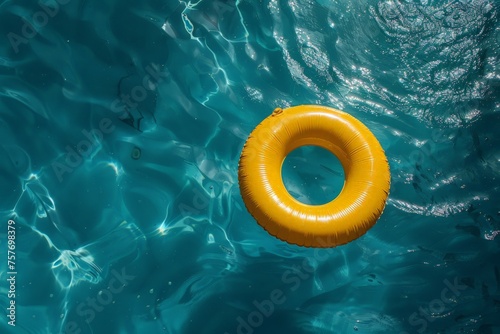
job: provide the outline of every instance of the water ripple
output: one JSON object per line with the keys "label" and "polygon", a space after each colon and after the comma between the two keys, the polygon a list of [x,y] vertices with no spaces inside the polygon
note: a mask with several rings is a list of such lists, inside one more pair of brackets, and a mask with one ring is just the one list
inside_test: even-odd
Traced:
{"label": "water ripple", "polygon": [[[309,0],[219,1],[182,1],[68,2],[42,26],[38,20],[45,12],[39,3],[3,2],[0,6],[0,29],[6,41],[0,47],[0,149],[1,217],[16,220],[18,259],[24,266],[17,285],[23,289],[16,300],[21,327],[28,333],[141,333],[234,333],[259,317],[254,313],[280,290],[285,300],[253,330],[271,333],[358,332],[471,331],[493,331],[499,326],[496,314],[500,277],[497,258],[500,223],[498,204],[500,159],[498,134],[500,95],[498,3],[490,0],[350,1]],[[309,249],[288,245],[267,234],[245,210],[237,184],[238,159],[245,141],[254,127],[276,107],[316,103],[343,109],[364,122],[380,140],[389,160],[392,175],[390,199],[380,220],[367,234],[350,244],[335,249]],[[321,189],[337,170],[304,157],[294,172],[309,189]],[[25,22],[37,25],[35,31],[18,45],[12,44],[12,32],[22,37]],[[447,283],[464,288],[459,294],[449,294],[442,311],[439,302]],[[293,190],[305,202],[313,200],[320,190],[308,193],[296,182]],[[0,300],[7,302],[7,289],[0,287]],[[435,312],[419,313],[434,307]],[[6,273],[5,260],[0,269]]]}

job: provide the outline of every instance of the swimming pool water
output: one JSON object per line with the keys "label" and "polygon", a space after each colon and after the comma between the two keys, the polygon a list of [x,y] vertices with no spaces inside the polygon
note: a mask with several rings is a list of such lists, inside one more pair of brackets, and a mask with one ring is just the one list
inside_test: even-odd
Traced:
{"label": "swimming pool water", "polygon": [[[499,171],[500,45],[499,4],[498,0],[340,1],[320,0],[134,1],[20,0],[0,2],[0,132],[2,157],[0,161],[0,269],[1,333],[120,333],[239,333],[500,333],[500,250]],[[269,236],[244,209],[237,182],[238,159],[244,142],[253,128],[276,108],[301,104],[321,104],[341,109],[358,118],[372,130],[385,149],[392,170],[391,191],[386,208],[378,223],[365,235],[347,245],[330,249],[312,249],[289,245]],[[341,166],[323,151],[306,149],[294,153],[283,173],[290,191],[304,202],[326,201],[342,179]]]}

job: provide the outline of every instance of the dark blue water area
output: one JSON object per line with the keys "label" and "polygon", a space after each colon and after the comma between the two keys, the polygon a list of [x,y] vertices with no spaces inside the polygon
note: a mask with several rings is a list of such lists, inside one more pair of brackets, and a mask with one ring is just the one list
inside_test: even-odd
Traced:
{"label": "dark blue water area", "polygon": [[[0,269],[0,333],[61,334],[167,333],[171,334],[348,333],[500,333],[500,175],[500,61],[499,0],[340,1],[320,0],[134,1],[18,0],[0,2]],[[274,108],[316,103],[344,110],[362,121],[377,137],[385,150],[391,169],[391,190],[383,216],[365,235],[347,245],[326,249],[312,249],[287,244],[269,235],[246,210],[238,186],[238,159],[247,136]],[[303,202],[326,201],[343,182],[341,166],[325,150],[296,151],[282,171],[290,193]]]}

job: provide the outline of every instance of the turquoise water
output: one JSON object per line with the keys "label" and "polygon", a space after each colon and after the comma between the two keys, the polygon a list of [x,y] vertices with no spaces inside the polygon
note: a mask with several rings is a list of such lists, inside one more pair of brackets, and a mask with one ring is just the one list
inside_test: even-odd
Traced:
{"label": "turquoise water", "polygon": [[[500,36],[499,1],[331,1],[323,0],[205,1],[41,1],[0,1],[0,133],[2,158],[0,162],[0,299],[4,315],[0,317],[0,333],[105,333],[221,333],[500,333],[500,242],[499,180]],[[386,151],[392,174],[391,194],[381,219],[367,234],[347,245],[324,251],[288,245],[267,234],[246,211],[238,189],[237,168],[240,151],[250,131],[276,108],[301,104],[322,104],[345,110],[370,127]],[[306,149],[294,153],[283,172],[289,191],[305,203],[329,200],[343,178],[340,165],[323,151]]]}

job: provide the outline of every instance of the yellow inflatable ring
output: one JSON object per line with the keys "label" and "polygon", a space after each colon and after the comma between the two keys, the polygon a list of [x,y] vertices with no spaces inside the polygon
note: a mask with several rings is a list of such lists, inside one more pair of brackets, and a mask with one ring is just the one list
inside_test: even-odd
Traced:
{"label": "yellow inflatable ring", "polygon": [[[379,142],[366,126],[345,112],[331,108],[313,105],[305,105],[282,109],[277,109],[257,126],[250,135],[243,148],[240,159],[238,176],[242,197],[249,212],[271,235],[293,244],[312,247],[332,247],[348,243],[364,234],[375,224],[384,209],[390,186],[390,172],[386,156]],[[302,203],[290,195],[284,185],[281,173],[283,161],[291,151],[305,145],[315,145],[327,149],[339,159],[344,169],[345,179],[343,189],[335,199],[323,205],[310,205]]]}

